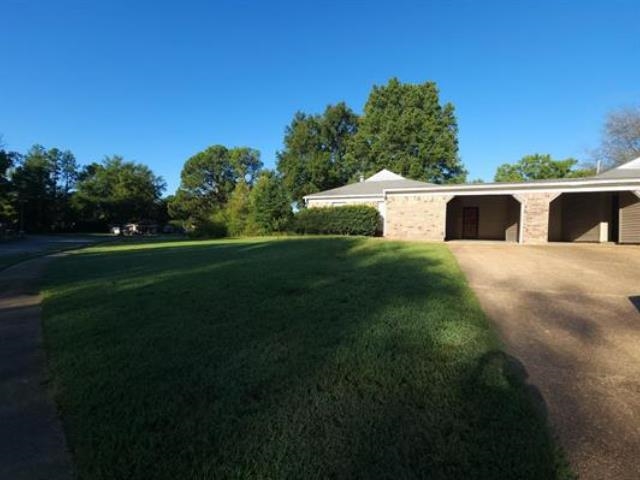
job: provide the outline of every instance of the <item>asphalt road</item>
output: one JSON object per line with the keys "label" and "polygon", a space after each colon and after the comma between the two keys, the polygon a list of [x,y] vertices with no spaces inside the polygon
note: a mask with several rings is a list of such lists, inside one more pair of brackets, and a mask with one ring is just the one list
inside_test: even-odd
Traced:
{"label": "asphalt road", "polygon": [[102,236],[80,235],[27,235],[25,238],[3,242],[0,242],[0,256],[11,255],[34,254],[38,254],[59,249],[65,249],[77,246],[81,246],[101,241],[109,237]]}

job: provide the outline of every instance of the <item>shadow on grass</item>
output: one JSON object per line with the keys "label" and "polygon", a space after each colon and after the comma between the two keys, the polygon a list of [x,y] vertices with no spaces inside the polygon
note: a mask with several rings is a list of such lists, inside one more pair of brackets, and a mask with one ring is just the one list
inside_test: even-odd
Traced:
{"label": "shadow on grass", "polygon": [[347,238],[311,238],[140,246],[138,250],[105,249],[73,256],[57,263],[47,278],[45,330],[55,390],[81,478],[562,478],[564,474],[541,412],[524,383],[525,372],[514,373],[515,360],[502,353],[484,317],[446,248]]}

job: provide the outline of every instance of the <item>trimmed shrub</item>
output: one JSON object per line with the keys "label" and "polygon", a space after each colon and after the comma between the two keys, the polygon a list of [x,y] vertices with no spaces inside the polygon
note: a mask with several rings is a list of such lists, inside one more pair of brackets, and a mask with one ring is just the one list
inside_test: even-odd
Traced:
{"label": "trimmed shrub", "polygon": [[381,218],[378,211],[374,207],[363,205],[346,205],[348,206],[313,208],[308,208],[300,211],[295,215],[293,223],[293,228],[296,233],[309,234],[330,234],[374,236],[379,229]]}

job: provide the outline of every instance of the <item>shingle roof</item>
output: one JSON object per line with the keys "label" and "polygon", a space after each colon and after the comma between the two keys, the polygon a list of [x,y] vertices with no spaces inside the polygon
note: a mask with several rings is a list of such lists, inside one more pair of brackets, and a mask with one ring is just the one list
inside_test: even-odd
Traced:
{"label": "shingle roof", "polygon": [[[640,158],[639,158],[592,177],[535,180],[524,182],[501,182],[474,184],[440,185],[401,178],[392,180],[388,178],[398,178],[391,172],[383,171],[364,181],[309,195],[305,197],[309,199],[328,197],[367,196],[383,196],[383,190],[397,191],[402,189],[413,190],[441,188],[445,190],[457,189],[464,190],[484,190],[495,189],[500,187],[521,189],[530,187],[539,188],[535,185],[549,185],[564,184],[571,187],[573,183],[579,186],[586,183],[593,184],[599,184],[601,180],[606,183],[615,182],[618,178],[623,182],[627,180],[633,180],[636,184],[640,179]],[[388,180],[376,180],[376,178],[387,178]]]}
{"label": "shingle roof", "polygon": [[612,179],[621,178],[640,178],[640,157],[599,174],[596,178],[608,178]]}
{"label": "shingle roof", "polygon": [[640,178],[640,169],[612,169],[599,174],[596,178],[608,178],[612,179],[619,178],[623,179],[626,178]]}
{"label": "shingle roof", "polygon": [[304,198],[331,197],[358,196],[382,196],[385,189],[400,188],[412,188],[433,186],[435,184],[406,179],[385,169],[379,172],[363,181],[308,195]]}

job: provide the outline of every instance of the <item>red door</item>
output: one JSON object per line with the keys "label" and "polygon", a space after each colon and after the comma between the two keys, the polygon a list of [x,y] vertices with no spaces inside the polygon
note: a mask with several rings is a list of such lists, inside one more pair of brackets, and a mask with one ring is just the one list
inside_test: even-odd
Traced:
{"label": "red door", "polygon": [[479,211],[478,207],[463,207],[463,228],[462,235],[463,239],[478,239]]}

